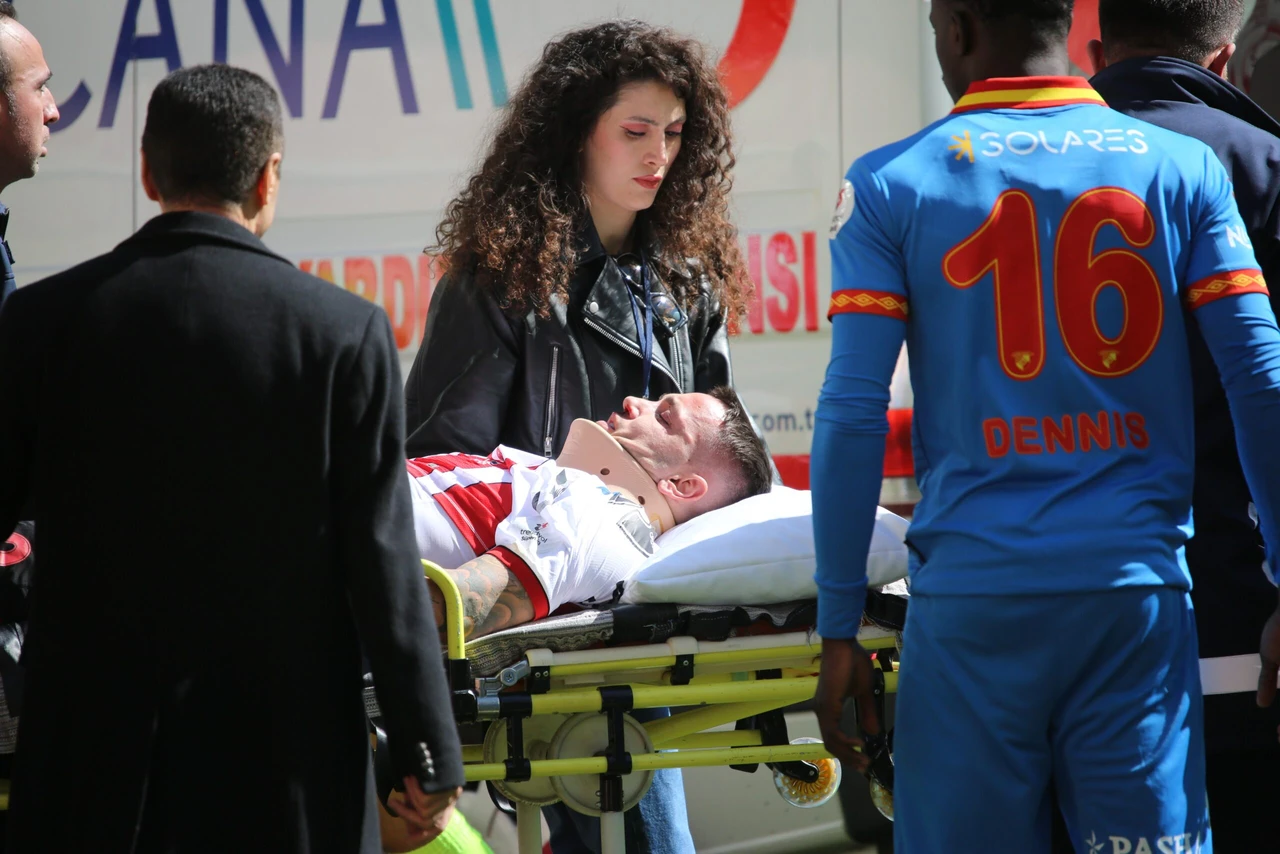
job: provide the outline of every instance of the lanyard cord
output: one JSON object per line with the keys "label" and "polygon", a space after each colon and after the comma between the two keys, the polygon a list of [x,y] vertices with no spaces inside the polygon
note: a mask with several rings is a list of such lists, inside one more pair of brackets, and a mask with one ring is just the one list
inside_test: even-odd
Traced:
{"label": "lanyard cord", "polygon": [[639,254],[644,295],[643,302],[633,289],[628,288],[634,319],[640,340],[641,353],[643,364],[643,397],[648,398],[651,372],[654,340],[653,319],[650,305],[651,297],[651,282],[649,269],[645,255],[642,250]]}

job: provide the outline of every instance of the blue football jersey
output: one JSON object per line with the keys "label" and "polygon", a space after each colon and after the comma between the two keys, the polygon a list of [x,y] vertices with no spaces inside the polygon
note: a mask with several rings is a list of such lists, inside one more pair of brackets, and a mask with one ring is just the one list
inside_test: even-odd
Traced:
{"label": "blue football jersey", "polygon": [[915,468],[922,495],[909,533],[917,593],[1026,593],[1097,589],[1136,584],[1190,585],[1180,551],[1191,531],[1190,502],[1194,456],[1191,382],[1185,333],[1186,313],[1225,296],[1267,291],[1221,164],[1206,145],[1111,111],[1085,81],[1075,78],[1023,78],[976,83],[949,116],[911,137],[858,159],[847,174],[853,209],[832,240],[833,284],[831,311],[880,315],[905,321],[914,403]]}

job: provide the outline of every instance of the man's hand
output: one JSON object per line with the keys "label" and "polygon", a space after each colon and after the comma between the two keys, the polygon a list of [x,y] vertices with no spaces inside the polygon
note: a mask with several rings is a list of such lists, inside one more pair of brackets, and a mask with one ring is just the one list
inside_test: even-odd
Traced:
{"label": "man's hand", "polygon": [[391,815],[401,819],[400,826],[394,834],[389,834],[385,823],[383,829],[383,845],[386,850],[410,851],[428,844],[442,834],[452,818],[454,808],[461,793],[461,788],[430,794],[425,793],[416,778],[407,775],[404,779],[405,792],[393,791],[387,799]]}
{"label": "man's hand", "polygon": [[1260,646],[1261,670],[1259,676],[1257,695],[1257,704],[1261,707],[1270,707],[1277,693],[1277,675],[1280,670],[1280,603],[1264,626]]}
{"label": "man's hand", "polygon": [[869,735],[878,735],[881,731],[874,696],[874,665],[865,649],[855,640],[824,639],[820,676],[815,698],[817,718],[825,746],[832,755],[843,763],[865,774],[871,760],[856,748],[862,748],[863,740],[843,733],[840,726],[845,699],[852,698],[856,701],[860,728]]}

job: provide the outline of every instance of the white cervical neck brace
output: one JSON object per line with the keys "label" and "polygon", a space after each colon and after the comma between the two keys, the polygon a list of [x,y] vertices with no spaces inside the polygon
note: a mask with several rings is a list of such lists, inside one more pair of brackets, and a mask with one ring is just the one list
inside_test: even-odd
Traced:
{"label": "white cervical neck brace", "polygon": [[676,526],[671,509],[650,476],[605,428],[590,420],[577,419],[572,422],[568,436],[556,463],[564,467],[584,471],[597,476],[610,488],[642,506],[658,535]]}

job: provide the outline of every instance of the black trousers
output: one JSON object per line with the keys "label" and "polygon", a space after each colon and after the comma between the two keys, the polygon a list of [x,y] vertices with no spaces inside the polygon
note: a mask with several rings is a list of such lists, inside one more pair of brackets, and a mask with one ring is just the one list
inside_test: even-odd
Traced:
{"label": "black trousers", "polygon": [[1280,852],[1280,827],[1276,820],[1275,809],[1280,800],[1280,749],[1228,751],[1206,755],[1207,792],[1216,854],[1244,854]]}

